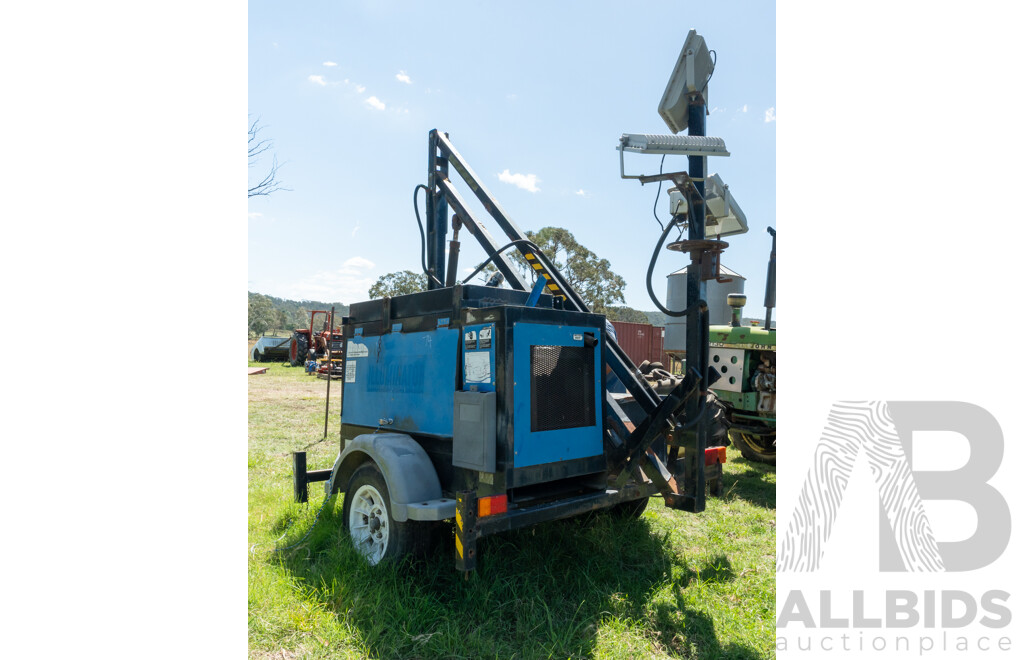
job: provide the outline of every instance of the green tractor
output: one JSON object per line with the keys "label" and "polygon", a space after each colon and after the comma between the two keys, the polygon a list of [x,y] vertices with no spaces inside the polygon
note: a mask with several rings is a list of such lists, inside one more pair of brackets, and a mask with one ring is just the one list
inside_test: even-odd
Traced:
{"label": "green tractor", "polygon": [[721,378],[711,388],[725,407],[731,441],[748,460],[776,465],[776,329],[771,327],[771,314],[775,304],[776,245],[775,230],[769,226],[768,231],[772,237],[772,248],[769,262],[765,297],[766,317],[763,327],[741,325],[742,310],[747,301],[744,294],[728,294],[728,303],[732,310],[732,325],[714,325],[710,327],[709,364],[721,373]]}

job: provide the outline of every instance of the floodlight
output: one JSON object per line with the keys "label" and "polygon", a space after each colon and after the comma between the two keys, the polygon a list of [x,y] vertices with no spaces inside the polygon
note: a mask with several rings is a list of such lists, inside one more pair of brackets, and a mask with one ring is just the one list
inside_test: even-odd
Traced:
{"label": "floodlight", "polygon": [[709,156],[726,156],[730,155],[722,138],[702,136],[678,135],[622,134],[617,149],[620,153],[620,174],[622,179],[641,178],[635,175],[626,175],[624,171],[624,152],[648,154],[657,154],[704,157]]}
{"label": "floodlight", "polygon": [[624,134],[620,138],[619,150],[640,153],[697,156],[730,156],[723,138],[702,136],[677,135]]}
{"label": "floodlight", "polygon": [[691,28],[688,34],[674,69],[670,77],[658,109],[659,113],[673,133],[678,133],[688,126],[688,106],[695,103],[708,105],[708,93],[707,84],[714,69],[714,64],[704,39]]}
{"label": "floodlight", "polygon": [[[728,187],[716,173],[705,179],[705,236],[718,238],[747,232],[748,228],[745,216],[733,197]],[[671,215],[679,215],[688,213],[688,204],[686,198],[675,186],[668,190],[669,200],[669,211]]]}
{"label": "floodlight", "polygon": [[746,233],[748,228],[746,217],[733,197],[728,186],[722,180],[718,174],[713,174],[705,179],[705,198],[706,236],[727,236]]}

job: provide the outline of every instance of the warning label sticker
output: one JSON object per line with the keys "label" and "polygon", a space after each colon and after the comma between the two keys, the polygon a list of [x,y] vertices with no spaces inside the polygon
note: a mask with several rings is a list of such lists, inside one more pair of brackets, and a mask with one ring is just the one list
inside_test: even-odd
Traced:
{"label": "warning label sticker", "polygon": [[354,383],[356,380],[357,363],[350,361],[346,361],[345,372],[345,383]]}
{"label": "warning label sticker", "polygon": [[490,358],[490,352],[465,352],[465,382],[470,383],[491,383]]}
{"label": "warning label sticker", "polygon": [[357,344],[350,340],[347,344],[347,352],[346,354],[348,358],[359,358],[368,356],[369,352],[368,347],[364,344]]}

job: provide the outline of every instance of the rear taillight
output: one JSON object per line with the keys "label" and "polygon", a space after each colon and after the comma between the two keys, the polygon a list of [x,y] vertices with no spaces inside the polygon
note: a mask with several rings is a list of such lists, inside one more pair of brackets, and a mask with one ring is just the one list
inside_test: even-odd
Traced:
{"label": "rear taillight", "polygon": [[507,512],[507,496],[506,494],[484,497],[478,499],[478,517],[483,517]]}
{"label": "rear taillight", "polygon": [[708,466],[727,462],[726,447],[722,446],[720,447],[710,447],[705,450],[705,465]]}

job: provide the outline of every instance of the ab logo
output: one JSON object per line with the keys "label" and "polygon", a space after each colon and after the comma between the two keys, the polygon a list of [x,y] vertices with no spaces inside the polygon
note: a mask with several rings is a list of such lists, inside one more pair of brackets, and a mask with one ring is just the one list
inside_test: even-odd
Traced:
{"label": "ab logo", "polygon": [[[997,471],[1003,455],[1003,435],[997,420],[983,408],[965,402],[838,402],[833,405],[793,515],[780,547],[776,565],[779,572],[809,572],[818,570],[829,537],[837,519],[856,458],[864,452],[879,496],[879,570],[887,572],[954,572],[974,570],[989,565],[1003,553],[1010,539],[1011,517],[1006,501],[988,482]],[[946,431],[961,434],[969,443],[970,453],[966,464],[956,470],[936,471],[911,470],[912,434],[916,431]],[[969,504],[977,514],[977,529],[969,539],[953,542],[937,542],[922,502],[929,500],[954,500]]]}

